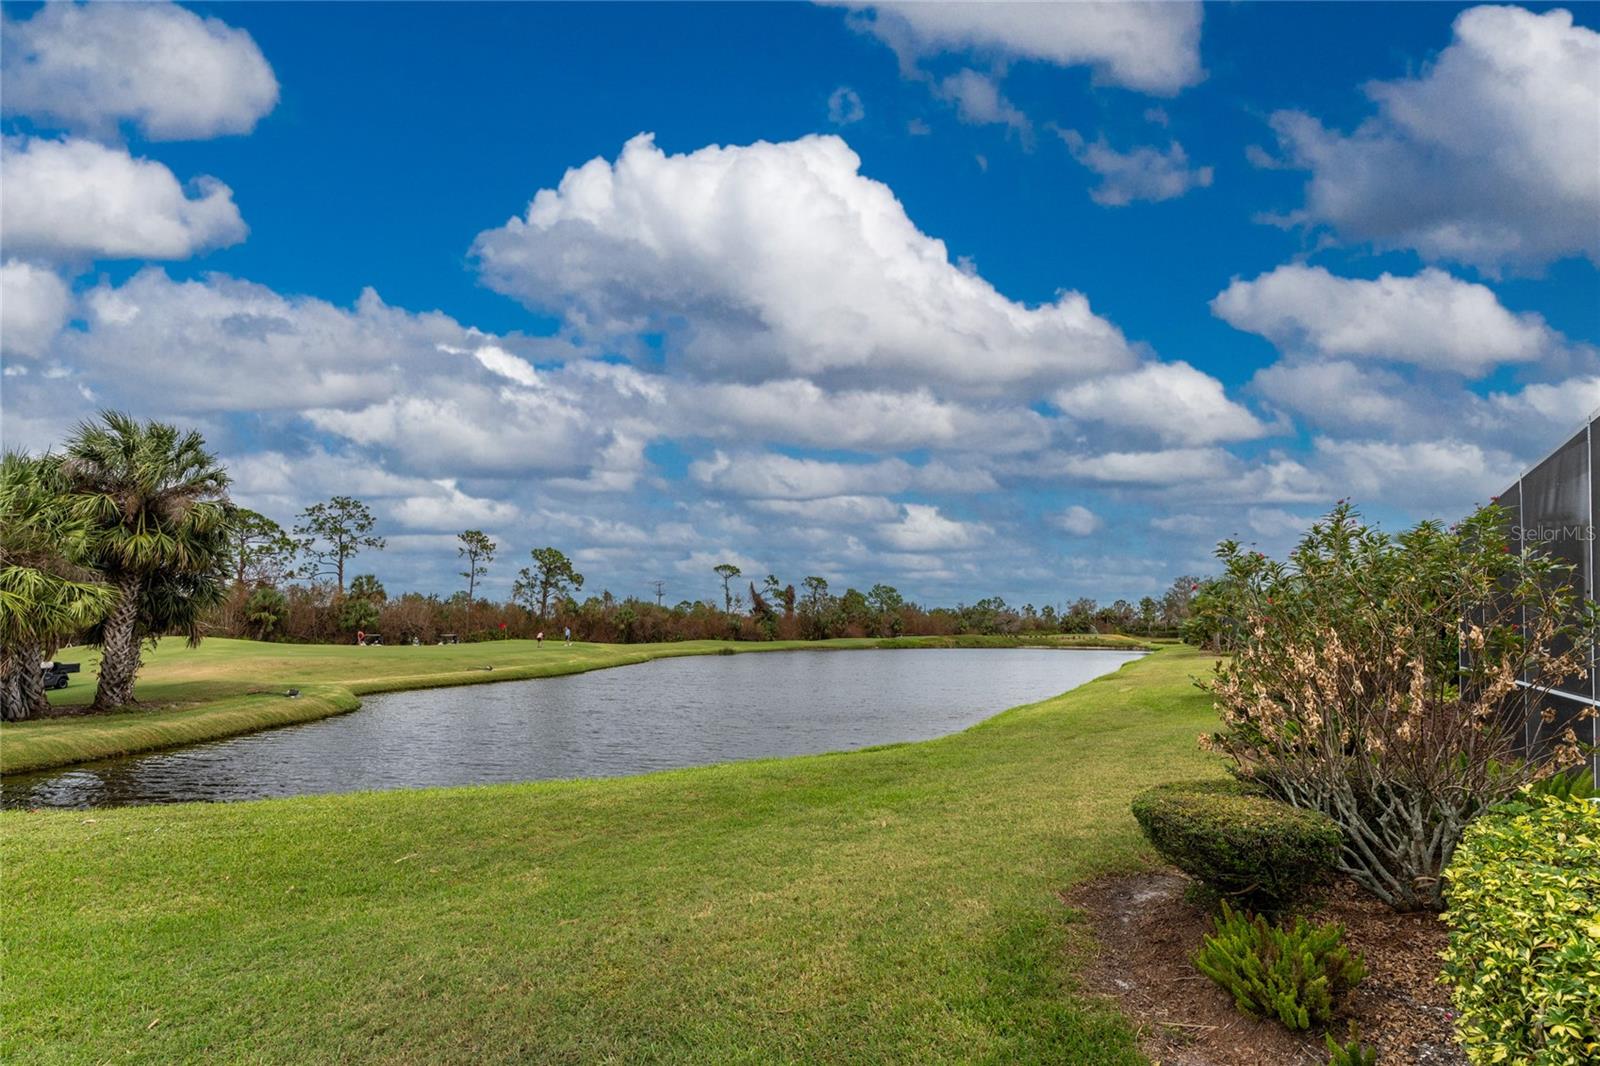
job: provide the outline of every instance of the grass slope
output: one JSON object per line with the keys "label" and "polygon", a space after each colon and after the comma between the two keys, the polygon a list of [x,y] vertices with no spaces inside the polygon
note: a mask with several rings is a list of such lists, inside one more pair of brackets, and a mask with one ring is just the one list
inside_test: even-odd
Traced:
{"label": "grass slope", "polygon": [[842,754],[742,763],[619,779],[96,811],[0,814],[0,862],[5,867],[0,1057],[9,1062],[191,1061],[432,1063],[502,1061],[1140,1063],[1132,1036],[1119,1016],[1072,991],[1072,919],[1056,892],[1083,878],[1152,861],[1127,809],[1131,794],[1153,781],[1216,771],[1193,739],[1213,722],[1207,698],[1190,683],[1208,662],[1190,649],[1168,648],[1083,687],[939,740]]}
{"label": "grass slope", "polygon": [[[802,642],[743,643],[708,641],[631,645],[536,643],[524,640],[427,647],[356,647],[352,645],[293,645],[213,638],[192,649],[171,638],[147,655],[136,693],[148,707],[113,714],[0,724],[0,773],[45,769],[94,759],[147,751],[320,718],[354,709],[363,695],[387,691],[544,677],[636,663],[669,656],[792,649],[937,646],[1040,646],[1138,648],[1140,642],[1115,635],[1036,638],[907,638],[895,641],[863,639]],[[52,703],[65,706],[88,705],[94,693],[96,660],[87,648],[65,650],[59,658],[85,664],[67,689],[51,693]],[[301,689],[302,698],[291,701],[281,695],[289,687]]]}

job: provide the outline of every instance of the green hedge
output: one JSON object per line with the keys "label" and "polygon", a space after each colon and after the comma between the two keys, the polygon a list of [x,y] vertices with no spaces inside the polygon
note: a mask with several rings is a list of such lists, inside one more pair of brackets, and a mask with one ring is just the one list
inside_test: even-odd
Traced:
{"label": "green hedge", "polygon": [[1600,806],[1587,799],[1547,796],[1514,813],[1485,815],[1468,827],[1447,871],[1447,921],[1452,930],[1444,974],[1454,985],[1458,1037],[1471,1062],[1563,1066],[1600,1062]]}
{"label": "green hedge", "polygon": [[1279,911],[1301,899],[1313,884],[1328,877],[1338,860],[1342,837],[1337,825],[1319,813],[1293,808],[1230,781],[1202,781],[1164,785],[1142,792],[1133,799],[1132,810],[1147,838],[1166,860],[1220,895],[1233,898],[1257,910]]}

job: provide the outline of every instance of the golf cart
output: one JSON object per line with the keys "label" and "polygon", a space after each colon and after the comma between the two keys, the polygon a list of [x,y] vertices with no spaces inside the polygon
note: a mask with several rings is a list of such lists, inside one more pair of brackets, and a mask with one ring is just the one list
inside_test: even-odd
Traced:
{"label": "golf cart", "polygon": [[41,667],[44,689],[49,690],[61,689],[67,687],[69,681],[68,674],[81,672],[81,663],[66,663],[54,661],[41,662]]}

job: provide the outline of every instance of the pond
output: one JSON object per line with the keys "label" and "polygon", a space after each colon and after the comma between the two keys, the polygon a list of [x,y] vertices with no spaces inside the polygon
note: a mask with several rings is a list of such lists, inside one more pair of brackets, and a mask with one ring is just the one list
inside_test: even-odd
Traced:
{"label": "pond", "polygon": [[311,794],[622,775],[735,760],[839,751],[892,742],[924,740],[958,731],[1008,708],[1053,696],[1115,669],[1138,653],[1058,649],[908,649],[904,650],[798,651],[675,658],[561,677],[368,696],[360,709],[338,717],[180,748],[3,778],[0,801],[5,807],[95,807],[194,801],[228,801]]}

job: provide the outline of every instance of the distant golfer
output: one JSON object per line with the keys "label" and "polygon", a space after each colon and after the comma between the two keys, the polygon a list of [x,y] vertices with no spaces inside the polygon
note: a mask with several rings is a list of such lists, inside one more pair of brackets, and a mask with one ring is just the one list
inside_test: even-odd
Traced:
{"label": "distant golfer", "polygon": [[359,646],[365,646],[366,635],[364,630],[358,629],[356,636],[356,641]]}
{"label": "distant golfer", "polygon": [[542,644],[544,637],[542,630],[541,630],[536,633],[536,640],[537,646],[542,647]]}
{"label": "distant golfer", "polygon": [[569,626],[564,627],[564,636],[565,646],[571,646],[572,642],[570,625]]}

